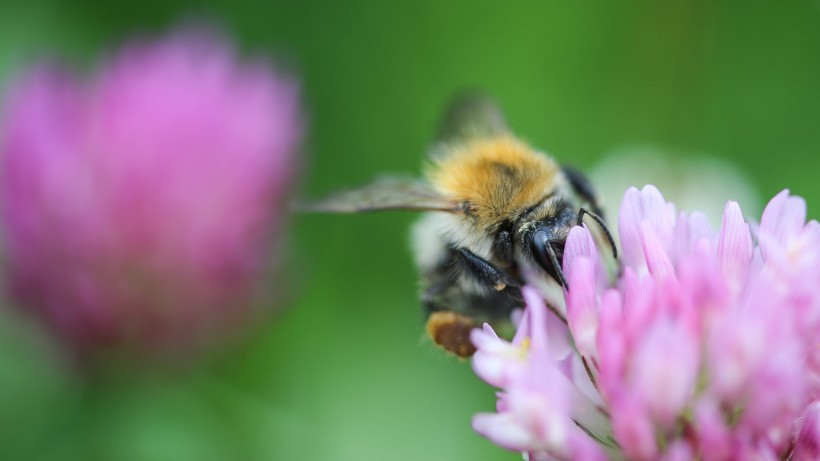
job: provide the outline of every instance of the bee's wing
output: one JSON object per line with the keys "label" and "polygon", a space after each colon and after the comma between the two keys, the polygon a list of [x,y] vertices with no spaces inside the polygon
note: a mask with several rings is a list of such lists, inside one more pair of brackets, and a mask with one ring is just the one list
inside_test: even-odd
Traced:
{"label": "bee's wing", "polygon": [[415,179],[392,177],[378,179],[371,183],[358,188],[339,191],[324,198],[313,202],[297,203],[296,208],[303,211],[316,212],[349,213],[388,210],[430,211],[441,211],[453,213],[459,213],[464,212],[461,204],[444,197],[433,189],[428,183]]}
{"label": "bee's wing", "polygon": [[436,141],[443,143],[458,143],[477,138],[492,137],[509,133],[509,128],[506,122],[503,112],[493,99],[486,95],[479,92],[465,92],[456,95],[451,101],[440,122]]}

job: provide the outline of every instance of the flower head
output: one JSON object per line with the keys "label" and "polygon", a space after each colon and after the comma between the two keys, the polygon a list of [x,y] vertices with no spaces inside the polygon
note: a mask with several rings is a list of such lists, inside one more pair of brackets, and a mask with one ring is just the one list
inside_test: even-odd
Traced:
{"label": "flower head", "polygon": [[[758,459],[810,459],[817,454],[820,330],[820,234],[816,221],[806,222],[805,202],[783,191],[768,204],[760,223],[757,244],[736,203],[726,205],[720,230],[711,229],[702,215],[679,213],[653,186],[627,191],[621,208],[619,224],[623,258],[622,275],[610,286],[588,229],[576,226],[568,237],[563,264],[570,288],[565,293],[566,328],[574,346],[571,354],[561,358],[548,354],[548,328],[542,319],[547,311],[539,296],[529,293],[524,323],[511,346],[495,337],[486,326],[473,365],[481,377],[502,389],[497,415],[476,415],[475,429],[503,447],[527,453],[530,459],[731,460]],[[488,379],[484,372],[490,350],[502,350],[529,341],[530,347],[513,359],[495,356],[494,370],[515,370],[502,380]],[[549,425],[541,420],[549,415]]]}
{"label": "flower head", "polygon": [[164,41],[131,43],[102,65],[100,71],[86,82],[55,65],[42,65],[24,75],[9,93],[0,133],[2,222],[4,226],[6,283],[12,297],[24,309],[38,314],[80,353],[103,344],[166,351],[170,346],[193,345],[242,318],[260,286],[280,220],[279,211],[294,169],[294,155],[301,132],[296,85],[261,64],[241,64],[230,47],[217,37],[196,32],[180,34]]}

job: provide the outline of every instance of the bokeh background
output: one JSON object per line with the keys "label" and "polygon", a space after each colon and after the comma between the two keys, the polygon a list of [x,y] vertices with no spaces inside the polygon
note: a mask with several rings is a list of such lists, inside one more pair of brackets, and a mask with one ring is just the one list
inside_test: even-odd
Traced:
{"label": "bokeh background", "polygon": [[[301,77],[309,125],[299,195],[316,196],[342,186],[365,182],[379,172],[417,173],[443,106],[455,90],[480,87],[501,101],[515,130],[531,143],[576,166],[592,170],[610,154],[634,149],[665,154],[670,166],[710,156],[733,165],[764,199],[787,187],[808,200],[810,215],[816,217],[820,200],[820,4],[817,0],[772,1],[610,2],[584,1],[505,2],[420,0],[407,2],[345,1],[266,2],[238,0],[195,3],[177,2],[6,1],[0,4],[0,81],[4,81],[37,56],[58,55],[83,67],[134,35],[163,35],[180,23],[205,20],[223,27],[248,55],[267,55]],[[187,364],[174,367],[112,363],[93,372],[79,372],[64,361],[58,347],[35,324],[6,308],[0,315],[0,460],[514,460],[520,456],[502,451],[470,431],[470,415],[494,408],[494,391],[472,375],[469,364],[444,355],[424,339],[408,237],[412,214],[376,214],[355,216],[295,216],[291,222],[279,295],[280,313],[250,329],[246,336]],[[703,171],[702,187],[720,186],[722,176]],[[652,181],[662,187],[669,178],[661,175]],[[759,211],[760,203],[742,204]],[[605,199],[617,205],[619,195]]]}

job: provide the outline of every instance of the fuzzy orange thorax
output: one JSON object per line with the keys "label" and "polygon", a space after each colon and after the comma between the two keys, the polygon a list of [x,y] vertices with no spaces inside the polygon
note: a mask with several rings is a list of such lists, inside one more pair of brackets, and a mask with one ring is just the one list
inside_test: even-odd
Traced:
{"label": "fuzzy orange thorax", "polygon": [[476,217],[476,224],[482,228],[491,227],[541,201],[554,186],[561,169],[554,160],[533,150],[530,146],[511,136],[503,136],[476,140],[461,144],[444,146],[425,173],[428,179],[439,192],[455,200],[468,203],[470,215]]}

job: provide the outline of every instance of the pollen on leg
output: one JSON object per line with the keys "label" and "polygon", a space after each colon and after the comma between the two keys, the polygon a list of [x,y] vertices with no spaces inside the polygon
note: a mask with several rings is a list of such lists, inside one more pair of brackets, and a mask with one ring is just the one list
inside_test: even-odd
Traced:
{"label": "pollen on leg", "polygon": [[431,339],[438,345],[450,352],[462,358],[467,358],[473,355],[476,350],[470,339],[470,333],[475,326],[474,322],[467,316],[450,311],[438,311],[431,314],[428,319],[427,324],[427,332]]}

